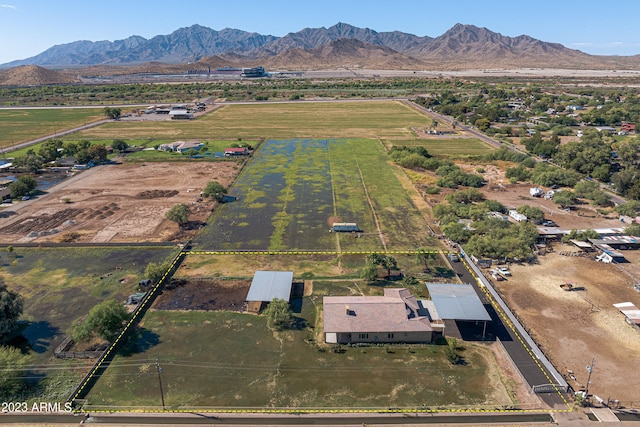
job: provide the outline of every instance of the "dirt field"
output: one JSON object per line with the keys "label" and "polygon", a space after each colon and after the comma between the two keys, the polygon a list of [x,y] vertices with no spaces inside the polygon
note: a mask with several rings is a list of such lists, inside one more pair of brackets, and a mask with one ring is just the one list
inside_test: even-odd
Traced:
{"label": "dirt field", "polygon": [[182,237],[176,224],[165,219],[166,212],[173,206],[181,203],[189,205],[192,211],[190,218],[190,228],[197,229],[199,224],[205,221],[214,207],[214,203],[207,201],[198,201],[200,192],[209,181],[217,180],[227,187],[239,172],[239,165],[231,162],[172,163],[126,164],[106,165],[82,172],[50,189],[48,194],[26,202],[21,202],[4,210],[0,216],[0,242],[43,242],[48,241],[103,242],[148,242],[167,241]]}
{"label": "dirt field", "polygon": [[165,289],[154,305],[154,309],[165,310],[208,310],[243,311],[246,298],[250,285],[250,281],[234,280],[226,280],[222,281],[210,280],[187,280],[179,282],[173,286],[169,285]]}
{"label": "dirt field", "polygon": [[[627,325],[624,316],[611,304],[628,301],[640,305],[640,294],[632,288],[633,279],[614,265],[598,263],[586,257],[574,257],[560,256],[559,252],[574,251],[570,246],[558,244],[554,252],[541,257],[539,265],[511,265],[513,276],[506,281],[497,283],[497,287],[528,330],[554,364],[576,390],[586,385],[588,373],[585,368],[595,356],[595,367],[589,392],[606,399],[618,399],[624,404],[639,403],[640,372],[629,368],[640,366],[640,329]],[[566,280],[585,290],[564,291],[559,286]],[[625,251],[625,255],[639,256],[631,251]],[[626,268],[635,268],[631,264]]]}

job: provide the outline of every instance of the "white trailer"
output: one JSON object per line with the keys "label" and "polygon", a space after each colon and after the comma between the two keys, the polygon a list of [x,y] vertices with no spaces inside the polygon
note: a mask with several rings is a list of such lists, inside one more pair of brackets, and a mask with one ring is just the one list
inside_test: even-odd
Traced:
{"label": "white trailer", "polygon": [[522,222],[527,221],[527,217],[524,215],[519,213],[515,210],[510,210],[509,212],[509,216],[514,220],[517,222]]}

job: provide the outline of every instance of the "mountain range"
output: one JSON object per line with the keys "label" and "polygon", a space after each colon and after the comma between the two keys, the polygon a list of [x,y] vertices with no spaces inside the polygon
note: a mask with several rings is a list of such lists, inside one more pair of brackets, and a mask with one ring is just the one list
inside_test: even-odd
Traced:
{"label": "mountain range", "polygon": [[326,69],[339,67],[379,69],[433,69],[508,68],[536,67],[602,69],[640,69],[640,55],[625,57],[589,55],[580,51],[567,48],[560,44],[541,41],[525,35],[510,37],[471,25],[457,24],[439,37],[418,36],[398,31],[379,32],[342,23],[326,28],[308,28],[280,37],[227,28],[220,31],[197,25],[179,29],[168,35],[158,35],[148,40],[138,35],[115,41],[80,41],[54,46],[33,57],[0,65],[3,68],[31,65],[57,69],[97,66],[142,66],[151,68],[148,63],[157,62],[169,65],[182,65],[182,69],[194,68],[198,62],[203,66],[250,66],[261,65],[268,68],[311,69]]}

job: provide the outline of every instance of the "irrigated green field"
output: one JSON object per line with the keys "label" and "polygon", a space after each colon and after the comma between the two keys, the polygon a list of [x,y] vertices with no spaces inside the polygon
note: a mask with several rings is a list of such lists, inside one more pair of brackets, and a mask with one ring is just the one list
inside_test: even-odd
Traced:
{"label": "irrigated green field", "polygon": [[[250,163],[245,167],[230,191],[239,200],[220,206],[195,240],[199,249],[213,250],[217,249],[369,251],[404,250],[433,246],[435,242],[428,232],[426,221],[413,204],[393,171],[396,166],[388,164],[385,150],[377,140],[353,139],[349,140],[271,140],[265,141]],[[363,233],[329,233],[333,222],[356,222]]]}
{"label": "irrigated green field", "polygon": [[444,138],[440,139],[426,139],[394,140],[386,142],[396,146],[402,146],[413,147],[418,146],[425,147],[430,154],[439,157],[455,157],[459,158],[473,156],[481,156],[494,149],[485,143],[478,139],[472,138]]}
{"label": "irrigated green field", "polygon": [[161,140],[172,139],[231,139],[242,138],[243,140],[301,138],[409,138],[412,134],[411,128],[429,126],[430,119],[399,102],[391,101],[356,101],[352,102],[334,102],[265,104],[227,105],[213,112],[191,121],[133,122],[115,122],[81,132],[78,139],[150,138]]}
{"label": "irrigated green field", "polygon": [[490,352],[485,348],[464,343],[462,354],[466,364],[450,365],[444,354],[445,346],[393,346],[347,347],[336,353],[316,347],[314,338],[319,328],[317,307],[321,307],[322,296],[304,297],[295,330],[273,332],[267,328],[264,316],[219,312],[179,312],[153,311],[148,313],[138,336],[139,353],[117,356],[87,395],[87,409],[128,407],[160,407],[160,396],[155,359],[162,367],[161,377],[167,409],[196,407],[229,409],[238,408],[394,408],[475,405],[508,406],[514,404],[493,365]]}
{"label": "irrigated green field", "polygon": [[52,135],[65,130],[100,120],[105,118],[101,109],[97,108],[60,108],[58,109],[15,109],[10,110],[0,109],[0,142],[0,148],[7,148],[20,143],[48,135]]}

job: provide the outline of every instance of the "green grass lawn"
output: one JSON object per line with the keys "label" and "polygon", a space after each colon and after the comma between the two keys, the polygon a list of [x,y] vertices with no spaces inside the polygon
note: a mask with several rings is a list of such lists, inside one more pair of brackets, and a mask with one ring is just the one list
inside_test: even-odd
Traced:
{"label": "green grass lawn", "polygon": [[105,118],[100,108],[60,108],[58,109],[15,109],[8,110],[0,109],[0,142],[0,148],[7,148],[19,143],[35,139],[43,136],[55,134],[65,130],[103,119]]}
{"label": "green grass lawn", "polygon": [[239,138],[244,140],[302,138],[409,138],[412,134],[411,128],[418,126],[424,127],[429,125],[430,119],[399,102],[393,101],[329,102],[308,103],[296,102],[279,104],[259,103],[243,105],[227,105],[213,112],[191,121],[133,122],[124,122],[110,123],[81,132],[79,139],[109,139],[126,137],[136,139],[152,138],[157,140],[176,139],[220,139],[233,140]]}
{"label": "green grass lawn", "polygon": [[159,360],[166,407],[173,409],[193,407],[230,408],[378,408],[432,407],[450,405],[512,405],[507,392],[485,387],[489,383],[495,383],[488,376],[491,371],[486,349],[465,343],[462,353],[466,364],[453,366],[445,358],[443,345],[347,347],[342,354],[320,349],[314,342],[317,308],[322,303],[319,297],[304,298],[296,329],[282,332],[268,330],[264,316],[219,312],[177,312],[153,311],[148,313],[137,336],[137,351],[116,357],[87,396],[87,409],[128,407],[160,407],[160,397],[155,359]]}

